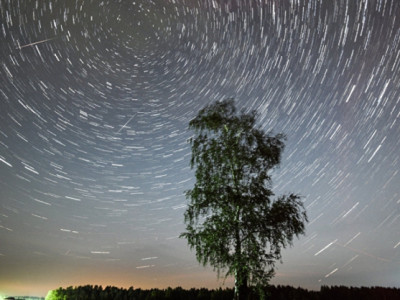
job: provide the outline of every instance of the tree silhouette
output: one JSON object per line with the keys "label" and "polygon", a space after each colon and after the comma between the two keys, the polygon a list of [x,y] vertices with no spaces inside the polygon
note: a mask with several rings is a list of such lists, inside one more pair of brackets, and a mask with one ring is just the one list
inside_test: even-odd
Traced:
{"label": "tree silhouette", "polygon": [[256,111],[247,113],[243,111],[237,114],[233,98],[204,107],[189,124],[189,128],[194,130],[194,136],[189,140],[192,152],[191,167],[195,169],[196,180],[193,189],[187,191],[186,195],[190,202],[185,213],[186,231],[180,236],[186,238],[190,247],[195,249],[197,260],[204,265],[209,264],[220,274],[221,269],[226,271],[225,277],[235,275],[235,299],[245,299],[249,286],[265,286],[273,275],[275,261],[281,258],[281,248],[292,244],[293,237],[304,233],[307,217],[299,196],[295,194],[286,195],[273,199],[270,172],[280,164],[285,138],[283,134],[271,135],[256,127]]}
{"label": "tree silhouette", "polygon": [[[220,300],[226,300],[231,299],[234,294],[233,289],[220,289],[216,290],[200,289],[191,288],[190,290],[185,290],[180,287],[172,288],[168,288],[164,290],[158,289],[144,290],[131,287],[127,289],[112,287],[103,288],[99,286],[86,285],[77,287],[59,288],[48,293],[45,299],[50,300],[80,299],[113,300],[119,299],[126,300],[147,300],[151,299],[164,300],[197,300],[201,299]],[[351,300],[355,299],[372,300],[386,299],[389,300],[398,300],[400,296],[400,289],[376,287],[369,288],[365,287],[359,288],[336,286],[332,287],[322,286],[320,292],[307,290],[288,286],[276,286],[270,285],[263,288],[271,299],[286,299],[309,300],[321,300],[332,299]],[[260,299],[256,294],[252,296],[248,295],[250,300]]]}

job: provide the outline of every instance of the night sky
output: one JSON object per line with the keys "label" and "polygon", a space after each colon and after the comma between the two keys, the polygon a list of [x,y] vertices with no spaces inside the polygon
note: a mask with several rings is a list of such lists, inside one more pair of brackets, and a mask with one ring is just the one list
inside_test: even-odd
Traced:
{"label": "night sky", "polygon": [[[267,131],[284,132],[288,137],[281,167],[272,174],[275,194],[294,192],[302,195],[310,221],[306,228],[306,235],[294,241],[294,247],[283,252],[283,264],[277,263],[277,271],[272,283],[319,289],[321,285],[399,286],[400,267],[400,2],[396,0],[281,1],[275,0],[230,1],[216,0],[53,1],[47,0],[0,0],[0,295],[45,295],[47,291],[61,286],[93,284],[140,288],[193,287],[225,287],[212,269],[200,267],[185,240],[177,238],[184,231],[185,191],[194,185],[194,173],[189,166],[190,155],[188,122],[207,104],[233,96],[239,109],[257,110],[259,125]],[[226,279],[225,286],[231,287],[233,279]]]}

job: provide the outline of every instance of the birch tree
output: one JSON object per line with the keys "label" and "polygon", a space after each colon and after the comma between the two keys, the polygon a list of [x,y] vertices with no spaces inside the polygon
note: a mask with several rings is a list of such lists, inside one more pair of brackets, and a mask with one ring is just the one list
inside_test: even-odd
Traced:
{"label": "birch tree", "polygon": [[293,193],[276,197],[272,191],[271,171],[279,166],[284,148],[285,135],[266,133],[256,125],[257,112],[253,111],[249,113],[237,112],[233,98],[205,106],[189,124],[189,128],[195,132],[189,141],[192,151],[191,166],[195,171],[195,183],[193,188],[185,193],[189,202],[185,215],[186,231],[180,235],[187,239],[188,245],[196,251],[196,258],[201,264],[213,266],[220,276],[222,271],[225,277],[234,275],[235,281],[234,299],[246,299],[250,286],[262,287],[266,285],[274,274],[275,262],[281,259],[281,249],[292,245],[293,237],[304,233],[307,216],[299,195]]}

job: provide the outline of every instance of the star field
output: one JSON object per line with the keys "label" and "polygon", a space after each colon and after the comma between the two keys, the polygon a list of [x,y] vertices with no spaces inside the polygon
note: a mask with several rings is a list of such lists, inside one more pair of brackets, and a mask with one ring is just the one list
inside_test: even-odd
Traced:
{"label": "star field", "polygon": [[235,98],[237,106],[248,111],[257,109],[259,124],[265,131],[284,132],[288,138],[281,166],[272,176],[276,194],[294,192],[302,195],[310,221],[306,228],[306,236],[294,241],[294,247],[283,252],[283,264],[277,263],[277,273],[272,282],[317,290],[321,285],[398,286],[400,262],[400,160],[400,2],[395,0],[329,1],[223,0],[89,1],[0,0],[0,290],[7,294],[45,295],[47,290],[70,285],[97,284],[144,288],[173,286],[214,288],[222,285],[212,270],[198,265],[194,254],[178,236],[184,230],[183,215],[186,205],[184,191],[192,187],[195,178],[189,166],[190,155],[188,123],[204,105],[230,97]]}

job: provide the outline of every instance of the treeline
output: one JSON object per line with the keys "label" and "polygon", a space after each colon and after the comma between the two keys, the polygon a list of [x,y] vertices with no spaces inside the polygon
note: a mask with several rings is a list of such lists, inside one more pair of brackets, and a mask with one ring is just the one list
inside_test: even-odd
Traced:
{"label": "treeline", "polygon": [[[198,289],[193,288],[185,291],[182,287],[162,289],[153,289],[147,290],[130,288],[125,289],[108,286],[105,288],[98,286],[87,285],[75,287],[61,288],[51,291],[46,295],[46,300],[73,300],[77,299],[82,300],[208,300],[212,299],[219,300],[229,300],[233,299],[233,289],[229,288],[223,289],[209,290],[204,288]],[[361,299],[366,300],[379,300],[383,299],[390,300],[396,300],[400,299],[400,289],[394,288],[372,287],[365,287],[357,288],[353,287],[337,286],[330,287],[326,286],[322,286],[320,291],[309,291],[305,289],[279,285],[266,287],[264,291],[267,299],[280,300],[347,300]],[[249,295],[249,300],[255,300],[259,298],[255,292]]]}
{"label": "treeline", "polygon": [[132,287],[125,289],[107,286],[104,290],[101,286],[86,285],[77,287],[60,288],[56,290],[50,291],[46,297],[46,300],[72,300],[77,299],[81,300],[85,299],[90,300],[165,300],[189,300],[193,299],[197,300],[204,299],[223,299],[232,300],[233,296],[233,289],[225,289],[209,290],[204,288],[198,289],[193,288],[189,290],[185,290],[180,287],[175,288],[143,290],[139,288],[135,289]]}

